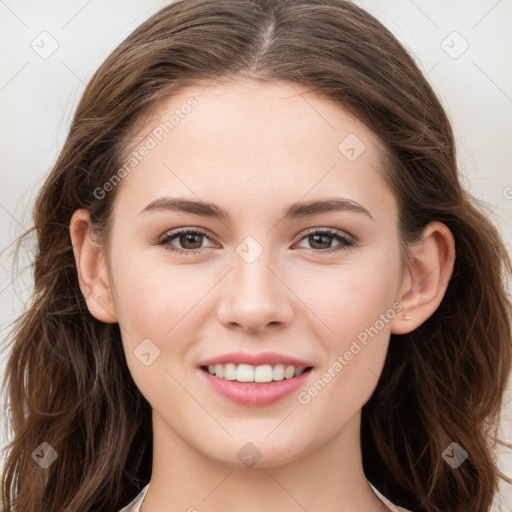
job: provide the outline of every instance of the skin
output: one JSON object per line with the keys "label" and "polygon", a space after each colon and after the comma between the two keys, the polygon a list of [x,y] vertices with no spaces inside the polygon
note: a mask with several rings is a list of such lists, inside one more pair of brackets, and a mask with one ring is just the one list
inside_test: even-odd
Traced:
{"label": "skin", "polygon": [[[385,360],[390,333],[407,333],[423,323],[439,306],[453,268],[454,242],[448,227],[436,221],[427,226],[420,241],[409,248],[410,265],[401,265],[396,200],[379,173],[382,147],[372,131],[330,101],[318,97],[295,84],[238,82],[191,87],[160,104],[139,134],[138,142],[193,95],[199,104],[151,151],[116,190],[108,252],[88,235],[88,212],[77,209],[70,226],[81,287],[92,315],[104,322],[119,322],[129,371],[153,410],[154,460],[150,486],[142,512],[177,510],[222,511],[343,512],[388,510],[372,491],[363,472],[359,436],[361,408],[372,395]],[[207,358],[238,350],[256,353],[269,350],[305,359],[314,366],[304,386],[284,399],[268,406],[250,407],[229,402],[199,379],[199,363]],[[300,403],[297,396],[325,373],[361,333],[391,309],[397,313],[308,404]],[[150,202],[165,195],[212,202],[230,212],[227,221],[163,209],[140,213]],[[335,197],[347,198],[363,206],[372,215],[351,211],[338,211],[284,221],[283,211],[293,203]],[[212,235],[189,240],[175,238],[169,245],[196,253],[185,255],[171,253],[153,241],[174,229],[187,227],[205,230]],[[329,228],[355,238],[355,246],[343,246],[334,237],[314,242],[307,230]],[[149,366],[143,365],[133,352],[144,339],[150,339],[161,353]],[[365,150],[352,162],[337,147],[351,133],[365,144]],[[235,249],[250,235],[264,250],[252,263],[247,263]],[[247,467],[236,453],[250,441],[262,454],[255,466]],[[321,254],[336,247],[340,251]]]}

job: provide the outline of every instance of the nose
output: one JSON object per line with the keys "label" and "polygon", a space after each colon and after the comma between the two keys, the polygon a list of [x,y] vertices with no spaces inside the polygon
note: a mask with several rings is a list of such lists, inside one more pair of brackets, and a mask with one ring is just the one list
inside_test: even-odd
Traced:
{"label": "nose", "polygon": [[264,251],[255,261],[249,263],[235,254],[234,261],[234,267],[228,275],[227,280],[222,287],[221,298],[217,311],[219,321],[228,328],[242,330],[252,333],[258,333],[267,329],[282,329],[289,324],[293,315],[293,309],[291,301],[293,295],[285,283],[286,279],[277,272],[274,266]]}

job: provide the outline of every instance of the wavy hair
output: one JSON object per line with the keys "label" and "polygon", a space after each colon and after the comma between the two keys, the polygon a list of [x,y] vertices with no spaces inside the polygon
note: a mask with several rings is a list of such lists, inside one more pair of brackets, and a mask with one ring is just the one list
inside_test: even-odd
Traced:
{"label": "wavy hair", "polygon": [[[396,504],[417,512],[488,512],[501,478],[512,483],[497,467],[496,458],[501,405],[502,398],[511,367],[511,307],[505,283],[512,268],[498,231],[475,200],[461,185],[451,124],[438,99],[412,57],[385,26],[367,12],[346,0],[178,0],[157,12],[133,32],[113,51],[90,80],[76,109],[64,146],[38,195],[33,212],[33,226],[17,240],[18,248],[24,238],[35,231],[38,249],[33,265],[34,287],[31,301],[8,336],[9,357],[3,384],[13,426],[2,479],[3,512],[111,512],[127,505],[150,479],[152,459],[151,407],[134,384],[126,363],[118,324],[104,324],[90,315],[79,286],[69,230],[71,216],[78,208],[88,208],[95,230],[107,237],[116,187],[102,198],[96,193],[123,164],[123,155],[135,134],[135,127],[159,102],[191,85],[246,77],[264,83],[284,81],[303,85],[357,117],[379,137],[385,148],[381,172],[399,204],[399,234],[404,245],[417,239],[429,221],[443,221],[454,235],[457,252],[454,271],[443,300],[434,314],[411,334],[392,335],[383,371],[373,395],[362,409],[361,436],[364,471],[375,487]],[[455,441],[470,455],[455,471],[442,459],[442,452]],[[33,461],[33,451],[45,441],[58,453],[57,462],[44,469]]]}

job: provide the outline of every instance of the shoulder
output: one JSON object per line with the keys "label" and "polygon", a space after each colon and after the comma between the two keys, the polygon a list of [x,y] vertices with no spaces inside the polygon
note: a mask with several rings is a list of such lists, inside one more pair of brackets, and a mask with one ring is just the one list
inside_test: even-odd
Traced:
{"label": "shoulder", "polygon": [[139,512],[142,502],[144,499],[149,487],[149,482],[132,501],[118,512]]}

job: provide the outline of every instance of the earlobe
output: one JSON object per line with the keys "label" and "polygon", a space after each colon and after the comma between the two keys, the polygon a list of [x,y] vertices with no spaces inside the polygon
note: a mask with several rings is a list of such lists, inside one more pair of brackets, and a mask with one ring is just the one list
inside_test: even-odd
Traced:
{"label": "earlobe", "polygon": [[400,290],[398,299],[403,308],[400,314],[395,317],[391,323],[391,332],[395,334],[404,334],[412,331],[426,321],[435,311],[439,306],[446,292],[453,270],[455,259],[455,243],[453,235],[446,225],[438,221],[429,223],[424,230],[420,241],[409,248],[410,264],[406,271],[407,275]]}
{"label": "earlobe", "polygon": [[110,286],[103,248],[91,239],[89,230],[90,218],[89,212],[85,209],[79,209],[74,212],[70,222],[70,232],[80,288],[85,298],[90,313],[97,319],[106,323],[114,323],[118,321]]}

